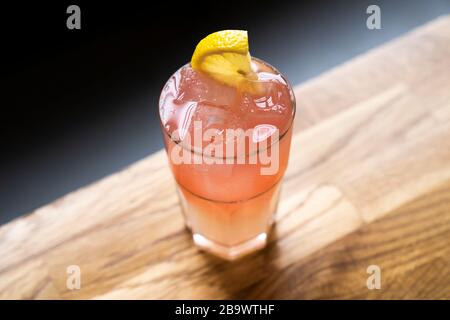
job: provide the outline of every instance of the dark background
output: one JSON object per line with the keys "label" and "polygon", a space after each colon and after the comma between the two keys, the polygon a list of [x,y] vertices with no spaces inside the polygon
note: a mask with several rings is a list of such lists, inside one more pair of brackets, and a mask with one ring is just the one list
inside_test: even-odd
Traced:
{"label": "dark background", "polygon": [[[438,16],[450,13],[450,0],[326,1],[297,2],[293,1],[242,1],[200,2],[188,1],[138,2],[80,1],[73,0],[48,3],[33,1],[1,4],[0,26],[2,59],[0,132],[1,136],[0,187],[0,224],[41,206],[63,195],[120,169],[162,148],[162,140],[157,119],[157,103],[160,90],[170,75],[179,67],[189,61],[197,42],[209,33],[223,29],[245,29],[249,31],[251,54],[272,63],[296,85]],[[382,30],[368,30],[366,26],[366,7],[371,4],[378,4],[381,8]],[[75,3],[81,7],[81,30],[67,30],[66,25],[66,7]]]}

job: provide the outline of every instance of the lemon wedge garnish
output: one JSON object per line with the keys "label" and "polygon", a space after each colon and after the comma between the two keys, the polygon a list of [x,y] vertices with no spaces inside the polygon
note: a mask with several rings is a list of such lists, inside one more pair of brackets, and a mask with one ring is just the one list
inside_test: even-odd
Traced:
{"label": "lemon wedge garnish", "polygon": [[195,50],[191,60],[191,65],[194,70],[201,71],[209,75],[216,80],[230,86],[237,87],[246,80],[254,80],[257,78],[256,73],[252,70],[251,61],[251,57],[249,51],[248,38],[247,31],[239,30],[225,30],[210,34],[199,42]]}

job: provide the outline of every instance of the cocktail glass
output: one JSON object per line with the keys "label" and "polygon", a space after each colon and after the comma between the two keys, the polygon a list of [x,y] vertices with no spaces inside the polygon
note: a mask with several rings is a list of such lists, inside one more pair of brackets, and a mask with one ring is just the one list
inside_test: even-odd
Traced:
{"label": "cocktail glass", "polygon": [[[292,132],[292,125],[295,113],[295,98],[289,82],[273,67],[260,59],[252,58],[252,64],[258,75],[258,79],[252,80],[250,84],[239,88],[232,88],[215,80],[200,72],[194,71],[189,64],[182,67],[168,80],[161,94],[159,106],[159,112],[166,150],[172,172],[177,184],[177,188],[186,225],[192,232],[194,243],[201,248],[225,259],[232,260],[265,246],[278,204],[282,180],[288,161]],[[239,141],[244,143],[244,149],[238,149]],[[235,136],[226,135],[234,129]],[[201,143],[194,137],[201,137]],[[227,150],[233,150],[231,157]],[[204,135],[210,129],[210,135]],[[240,130],[241,136],[235,133]]]}

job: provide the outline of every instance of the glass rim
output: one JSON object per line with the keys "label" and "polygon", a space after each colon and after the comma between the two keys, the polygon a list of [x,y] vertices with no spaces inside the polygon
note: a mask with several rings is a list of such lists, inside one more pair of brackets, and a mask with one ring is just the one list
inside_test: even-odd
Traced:
{"label": "glass rim", "polygon": [[[259,62],[270,68],[279,74],[283,79],[286,83],[290,93],[292,106],[292,111],[289,124],[282,134],[280,134],[278,139],[265,148],[258,148],[254,153],[258,154],[261,152],[271,148],[274,145],[282,140],[292,128],[295,119],[296,113],[296,99],[294,91],[290,82],[279,70],[270,64],[263,60],[252,56],[251,59]],[[184,150],[188,151],[195,155],[212,159],[235,159],[239,156],[236,155],[232,157],[220,156],[214,156],[206,155],[202,152],[200,152],[191,146],[187,146],[182,143],[182,141],[174,139],[170,133],[166,130],[163,124],[161,116],[161,106],[160,104],[163,91],[161,90],[160,98],[158,101],[158,112],[159,122],[163,132],[171,141],[178,145]],[[190,65],[190,61],[176,70],[169,78],[164,85],[163,89],[171,78],[173,76],[180,70],[185,67]],[[249,157],[253,155],[253,154],[247,154],[244,156]]]}

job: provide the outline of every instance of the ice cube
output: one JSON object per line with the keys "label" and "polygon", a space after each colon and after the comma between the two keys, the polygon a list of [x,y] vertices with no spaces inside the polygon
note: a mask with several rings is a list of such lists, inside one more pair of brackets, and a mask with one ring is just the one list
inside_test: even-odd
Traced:
{"label": "ice cube", "polygon": [[225,85],[200,72],[193,70],[190,66],[182,67],[181,73],[180,71],[181,76],[177,99],[182,102],[192,101],[217,106],[228,106],[235,103],[236,95],[236,89]]}

